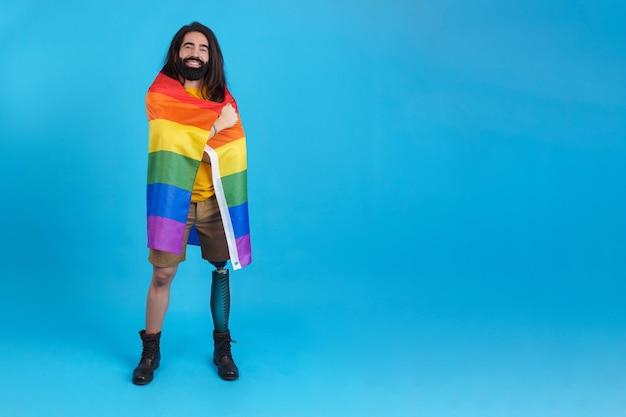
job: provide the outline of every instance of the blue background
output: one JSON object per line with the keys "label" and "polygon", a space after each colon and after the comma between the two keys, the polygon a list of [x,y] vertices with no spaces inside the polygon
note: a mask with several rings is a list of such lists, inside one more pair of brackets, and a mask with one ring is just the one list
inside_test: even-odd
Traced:
{"label": "blue background", "polygon": [[[622,416],[626,414],[625,305],[626,59],[626,6],[617,1],[394,1],[344,0],[189,3],[100,1],[20,2],[0,5],[0,120],[2,199],[0,222],[2,274],[0,287],[0,415],[16,417],[49,415],[256,416],[424,415],[429,416]],[[151,271],[145,246],[145,189],[147,134],[144,98],[176,30],[195,19],[213,28],[222,46],[230,88],[237,99],[247,135],[253,264],[232,277],[234,354],[243,376],[235,384],[220,381],[210,361],[209,267],[192,248],[173,285],[173,295],[163,334],[163,363],[149,387],[132,386],[129,375],[139,359],[146,293]]]}

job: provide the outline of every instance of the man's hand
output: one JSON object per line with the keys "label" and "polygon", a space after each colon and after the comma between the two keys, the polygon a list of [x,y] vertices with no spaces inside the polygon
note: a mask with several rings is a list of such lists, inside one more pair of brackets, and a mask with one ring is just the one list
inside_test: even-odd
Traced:
{"label": "man's hand", "polygon": [[214,125],[216,132],[226,129],[235,125],[238,120],[238,116],[233,106],[229,103],[224,106],[219,116],[215,122]]}

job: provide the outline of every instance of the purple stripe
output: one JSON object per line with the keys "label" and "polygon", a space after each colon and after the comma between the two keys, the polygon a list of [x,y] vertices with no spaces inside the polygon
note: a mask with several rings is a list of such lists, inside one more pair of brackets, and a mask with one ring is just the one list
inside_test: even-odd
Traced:
{"label": "purple stripe", "polygon": [[162,217],[156,216],[148,216],[148,247],[152,249],[173,253],[178,255],[182,255],[182,251],[186,224]]}
{"label": "purple stripe", "polygon": [[241,267],[245,267],[251,263],[251,249],[250,234],[246,235],[236,239],[236,244],[239,257],[239,260]]}

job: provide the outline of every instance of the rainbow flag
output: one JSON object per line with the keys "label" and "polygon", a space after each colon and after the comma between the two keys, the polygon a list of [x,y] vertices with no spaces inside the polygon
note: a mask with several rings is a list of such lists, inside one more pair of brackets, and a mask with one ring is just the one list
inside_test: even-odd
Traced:
{"label": "rainbow flag", "polygon": [[[220,103],[203,100],[190,96],[178,81],[159,73],[146,94],[146,105],[149,127],[147,198],[148,247],[154,249],[182,255],[185,228],[194,181],[204,152],[210,156],[215,193],[220,210],[228,245],[233,270],[241,268],[251,263],[251,253],[247,193],[246,137],[240,119],[233,127],[222,130],[208,141],[211,128],[224,106],[230,102],[237,111],[236,101],[226,89],[224,102]],[[192,228],[188,243],[199,244],[197,235]]]}

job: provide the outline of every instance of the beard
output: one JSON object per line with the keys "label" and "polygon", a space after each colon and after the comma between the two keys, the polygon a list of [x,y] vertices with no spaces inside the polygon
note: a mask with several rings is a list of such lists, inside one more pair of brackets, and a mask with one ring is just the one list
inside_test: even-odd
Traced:
{"label": "beard", "polygon": [[[185,79],[190,81],[194,81],[202,79],[208,71],[208,64],[197,58],[187,58],[183,60],[178,59],[175,64],[178,71],[183,77]],[[190,67],[185,64],[190,61],[195,61],[201,63],[201,66],[197,68]]]}

